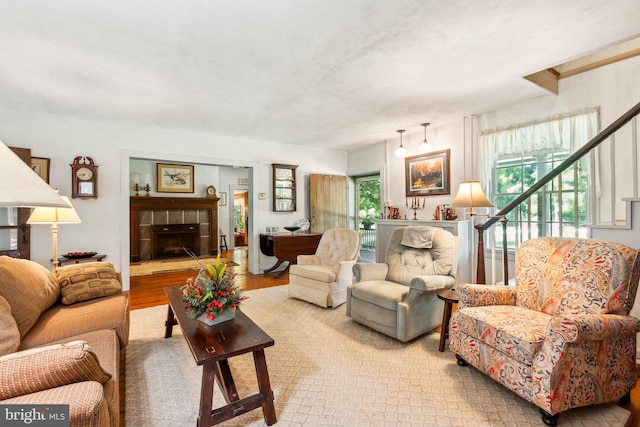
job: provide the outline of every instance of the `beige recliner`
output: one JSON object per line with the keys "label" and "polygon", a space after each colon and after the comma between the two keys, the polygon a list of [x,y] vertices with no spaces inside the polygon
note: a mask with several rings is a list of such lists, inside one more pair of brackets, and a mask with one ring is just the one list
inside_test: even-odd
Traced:
{"label": "beige recliner", "polygon": [[289,296],[309,302],[322,307],[336,307],[346,302],[346,287],[352,283],[353,274],[352,270],[359,252],[361,235],[356,230],[339,228],[327,230],[322,236],[314,255],[298,255],[297,264],[291,265],[289,271]]}
{"label": "beige recliner", "polygon": [[458,262],[461,239],[449,232],[439,228],[424,226],[412,226],[396,228],[390,238],[385,255],[385,263],[358,263],[353,267],[356,282],[347,288],[347,301],[346,314],[356,321],[384,334],[405,342],[436,328],[441,325],[444,303],[437,298],[437,291],[454,286]]}

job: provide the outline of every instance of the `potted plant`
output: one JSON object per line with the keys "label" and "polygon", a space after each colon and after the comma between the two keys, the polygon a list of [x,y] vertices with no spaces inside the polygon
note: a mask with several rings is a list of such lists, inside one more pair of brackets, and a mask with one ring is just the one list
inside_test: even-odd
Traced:
{"label": "potted plant", "polygon": [[235,309],[245,297],[241,293],[240,289],[235,284],[235,273],[226,269],[226,262],[221,262],[219,253],[214,265],[208,264],[200,269],[196,278],[189,278],[182,288],[183,300],[188,317],[199,320],[208,325],[212,325],[235,318]]}

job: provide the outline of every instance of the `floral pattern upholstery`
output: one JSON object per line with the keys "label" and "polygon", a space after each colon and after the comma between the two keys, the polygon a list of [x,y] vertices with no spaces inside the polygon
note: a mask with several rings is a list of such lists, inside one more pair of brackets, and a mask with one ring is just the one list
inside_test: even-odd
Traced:
{"label": "floral pattern upholstery", "polygon": [[450,322],[450,349],[467,362],[550,414],[556,414],[571,408],[615,401],[631,390],[635,384],[636,333],[640,330],[640,320],[628,315],[634,302],[640,274],[638,251],[619,244],[592,239],[565,239],[544,237],[522,243],[517,253],[515,280],[517,286],[473,285],[469,284],[455,285],[459,296],[459,305]]}

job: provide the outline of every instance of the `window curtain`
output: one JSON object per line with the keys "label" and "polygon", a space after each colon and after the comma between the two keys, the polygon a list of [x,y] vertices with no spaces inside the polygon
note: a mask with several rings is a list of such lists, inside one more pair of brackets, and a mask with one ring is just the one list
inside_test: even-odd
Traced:
{"label": "window curtain", "polygon": [[[543,150],[568,150],[572,153],[596,136],[599,128],[599,109],[591,109],[585,111],[547,118],[539,121],[515,125],[504,128],[484,131],[480,134],[479,167],[481,181],[487,190],[494,188],[492,180],[495,159],[502,155],[535,152]],[[594,167],[595,175],[594,179],[596,195],[600,196],[599,164],[597,160],[598,150],[596,149],[596,159]]]}

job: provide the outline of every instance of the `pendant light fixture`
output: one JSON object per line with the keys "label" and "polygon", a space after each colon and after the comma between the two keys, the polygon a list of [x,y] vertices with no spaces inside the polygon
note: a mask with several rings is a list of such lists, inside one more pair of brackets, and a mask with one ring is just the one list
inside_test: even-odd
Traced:
{"label": "pendant light fixture", "polygon": [[426,133],[426,128],[431,124],[429,123],[423,123],[420,125],[424,127],[424,141],[419,145],[418,150],[421,153],[426,153],[432,150],[432,146],[431,145],[427,140]]}
{"label": "pendant light fixture", "polygon": [[397,130],[397,131],[400,135],[400,145],[395,151],[395,156],[398,157],[402,157],[406,156],[407,152],[406,148],[403,146],[402,139],[402,134],[406,131],[404,130]]}

